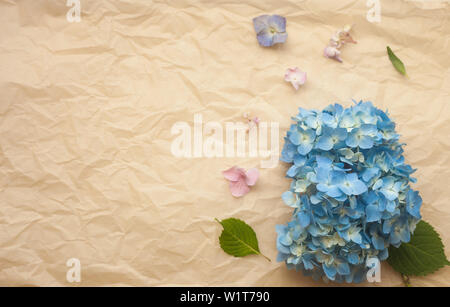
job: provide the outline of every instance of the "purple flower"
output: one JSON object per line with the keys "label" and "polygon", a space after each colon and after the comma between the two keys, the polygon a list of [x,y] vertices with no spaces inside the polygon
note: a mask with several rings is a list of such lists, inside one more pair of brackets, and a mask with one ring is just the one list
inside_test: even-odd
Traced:
{"label": "purple flower", "polygon": [[261,15],[261,16],[254,18],[253,21],[255,31],[257,34],[257,38],[260,45],[266,47],[272,46],[278,43],[283,43],[287,40],[286,25],[286,18],[278,15]]}

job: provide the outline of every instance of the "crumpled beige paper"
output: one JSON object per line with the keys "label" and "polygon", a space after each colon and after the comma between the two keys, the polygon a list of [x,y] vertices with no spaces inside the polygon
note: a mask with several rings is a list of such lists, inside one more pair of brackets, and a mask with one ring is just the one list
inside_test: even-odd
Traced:
{"label": "crumpled beige paper", "polygon": [[[243,113],[248,111],[266,121],[280,122],[280,143],[298,107],[321,108],[337,101],[349,107],[353,100],[371,100],[380,108],[389,110],[406,145],[405,157],[417,169],[417,187],[424,200],[423,215],[440,233],[450,256],[450,155],[450,68],[448,45],[450,38],[450,8],[446,0],[435,8],[423,8],[418,1],[381,1],[381,23],[371,23],[365,18],[369,9],[364,0],[290,1],[229,0],[225,1],[157,1],[135,0],[81,1],[81,22],[70,23],[65,19],[69,8],[63,0],[18,1],[0,0],[0,91],[0,285],[55,286],[153,285],[266,286],[299,286],[324,285],[276,263],[275,225],[288,221],[292,210],[281,203],[280,194],[289,188],[290,181],[284,177],[287,166],[280,163],[275,169],[261,169],[261,179],[245,198],[233,199],[220,172],[234,165],[249,167],[258,166],[261,158],[176,158],[171,153],[171,127],[178,121],[193,123],[194,114],[201,114],[204,121],[241,121]],[[217,241],[222,228],[213,219],[232,217],[242,218],[253,227],[258,235],[261,251],[272,259],[271,264],[258,255],[237,259],[224,254]],[[266,13],[287,16],[288,39],[286,44],[266,49],[257,45],[251,18]],[[348,23],[355,24],[354,35],[359,44],[345,46],[342,52],[343,64],[324,58],[322,52],[333,32]],[[297,92],[283,80],[284,70],[296,65],[308,73],[308,82]],[[450,286],[450,271],[448,267],[430,276],[412,279],[412,285]],[[66,280],[67,262],[72,257],[81,261],[81,282],[72,284]],[[409,77],[405,78],[395,71],[386,54],[387,44],[404,61]],[[402,286],[401,277],[386,264],[382,264],[382,286]]]}

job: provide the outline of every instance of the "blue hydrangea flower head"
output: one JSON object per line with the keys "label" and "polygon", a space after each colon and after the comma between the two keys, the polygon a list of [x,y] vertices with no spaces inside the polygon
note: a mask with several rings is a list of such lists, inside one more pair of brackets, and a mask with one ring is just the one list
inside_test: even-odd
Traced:
{"label": "blue hydrangea flower head", "polygon": [[410,176],[415,170],[405,163],[403,155],[403,144],[399,143],[399,136],[395,131],[395,124],[385,112],[374,107],[371,102],[360,102],[347,109],[338,104],[330,105],[321,111],[300,109],[298,114],[286,135],[281,160],[291,165],[287,172],[287,177],[292,179],[290,190],[283,193],[282,200],[293,209],[292,220],[286,225],[277,225],[277,248],[279,252],[277,260],[285,262],[288,268],[302,271],[306,275],[339,282],[363,282],[366,278],[366,274],[370,267],[367,260],[373,258],[383,261],[388,258],[388,249],[390,245],[398,247],[403,243],[409,242],[416,225],[421,218],[420,211],[422,200],[418,192],[413,190],[410,184],[416,181]]}
{"label": "blue hydrangea flower head", "polygon": [[255,31],[257,34],[257,38],[260,45],[265,47],[269,47],[275,44],[279,43],[283,43],[287,40],[286,25],[286,18],[278,15],[262,15],[253,19],[253,23]]}

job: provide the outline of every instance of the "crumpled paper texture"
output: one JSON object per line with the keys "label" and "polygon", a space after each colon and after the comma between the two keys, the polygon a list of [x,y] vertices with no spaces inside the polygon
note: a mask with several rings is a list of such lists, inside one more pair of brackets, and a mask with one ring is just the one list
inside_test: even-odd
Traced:
{"label": "crumpled paper texture", "polygon": [[[287,166],[281,163],[275,168],[261,170],[261,179],[248,195],[238,200],[231,196],[221,171],[237,164],[246,168],[259,166],[260,158],[176,158],[171,153],[171,126],[178,121],[193,123],[194,114],[202,114],[204,121],[242,121],[242,114],[248,111],[266,121],[280,122],[280,143],[298,108],[322,108],[335,101],[349,106],[353,100],[370,100],[383,109],[388,109],[406,146],[405,160],[418,170],[416,187],[424,198],[423,215],[440,233],[450,256],[450,154],[450,59],[448,55],[450,36],[450,8],[446,0],[436,7],[424,7],[416,1],[381,1],[381,23],[371,23],[366,20],[367,8],[365,1],[350,0],[290,1],[229,0],[225,1],[187,0],[165,1],[123,0],[81,1],[81,23],[68,23],[66,1],[0,0],[0,92],[0,285],[31,286],[174,286],[186,285],[219,286],[299,286],[324,285],[276,263],[275,225],[285,223],[292,211],[282,203],[280,196],[289,186],[290,181],[284,177]],[[217,242],[222,228],[213,219],[232,217],[242,218],[253,227],[258,235],[261,251],[272,259],[271,264],[258,255],[237,259],[225,254]],[[262,49],[257,43],[251,19],[263,13],[279,14],[287,17],[287,44]],[[342,64],[323,58],[322,52],[332,33],[346,24],[355,24],[354,35],[359,44],[344,46]],[[448,267],[429,276],[410,280],[416,286],[450,286],[450,271]],[[309,74],[307,83],[297,92],[282,78],[287,67],[298,66]],[[66,260],[77,257],[81,262],[81,284],[71,284],[66,281]],[[402,286],[402,279],[386,264],[382,264],[382,284],[363,285]],[[406,65],[409,77],[405,78],[395,71],[386,54],[388,44]]]}

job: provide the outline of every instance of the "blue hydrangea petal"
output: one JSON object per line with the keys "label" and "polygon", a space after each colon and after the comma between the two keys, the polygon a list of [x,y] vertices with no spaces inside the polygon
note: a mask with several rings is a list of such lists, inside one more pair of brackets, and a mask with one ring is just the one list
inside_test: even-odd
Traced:
{"label": "blue hydrangea petal", "polygon": [[282,194],[282,199],[286,205],[290,206],[291,207],[296,207],[297,203],[297,199],[296,195],[292,192],[291,191],[287,191]]}
{"label": "blue hydrangea petal", "polygon": [[262,31],[268,28],[271,17],[270,15],[263,15],[256,17],[253,19],[253,23],[255,31],[258,34]]}
{"label": "blue hydrangea petal", "polygon": [[379,175],[380,171],[379,168],[375,167],[371,167],[373,168],[368,168],[363,171],[362,175],[362,179],[366,182],[368,182],[373,178]]}
{"label": "blue hydrangea petal", "polygon": [[362,137],[359,142],[359,144],[360,148],[365,149],[369,149],[373,147],[374,143],[373,139],[371,137],[367,136],[362,136]]}
{"label": "blue hydrangea petal", "polygon": [[334,280],[337,272],[336,268],[333,266],[329,266],[325,264],[322,265],[324,271],[326,275],[330,280]]}
{"label": "blue hydrangea petal", "polygon": [[410,189],[407,194],[406,197],[406,209],[408,213],[418,219],[421,219],[420,209],[422,204],[422,199],[417,191],[414,191]]}
{"label": "blue hydrangea petal", "polygon": [[395,211],[396,207],[396,203],[397,202],[388,200],[387,202],[386,209],[388,212],[393,213]]}
{"label": "blue hydrangea petal", "polygon": [[337,272],[341,275],[349,275],[350,273],[350,267],[347,262],[342,262],[337,265]]}
{"label": "blue hydrangea petal", "polygon": [[268,30],[262,30],[259,34],[258,32],[257,39],[258,41],[261,46],[268,47],[272,46],[274,44],[273,39],[274,41],[274,34],[270,33],[270,31]]}
{"label": "blue hydrangea petal", "polygon": [[361,244],[362,242],[362,237],[360,233],[356,233],[354,234],[350,237],[352,241],[358,244]]}
{"label": "blue hydrangea petal", "polygon": [[354,265],[359,263],[359,257],[357,253],[350,253],[347,258],[350,264],[354,264]]}
{"label": "blue hydrangea petal", "polygon": [[318,138],[318,143],[317,141],[316,147],[322,150],[327,151],[331,150],[333,148],[334,144],[331,137],[323,135]]}
{"label": "blue hydrangea petal", "polygon": [[372,238],[372,242],[374,246],[377,250],[384,250],[385,248],[385,243],[384,239],[380,236],[376,235],[373,235]]}
{"label": "blue hydrangea petal", "polygon": [[348,136],[346,140],[346,145],[350,147],[354,148],[358,146],[359,142],[357,138],[357,136],[355,132],[351,132]]}
{"label": "blue hydrangea petal", "polygon": [[337,128],[334,133],[334,134],[340,141],[344,141],[347,138],[348,134],[347,130],[343,128]]}
{"label": "blue hydrangea petal", "polygon": [[271,17],[270,15],[268,22],[269,26],[274,27],[277,31],[277,32],[281,33],[286,31],[286,18],[279,15],[272,15]]}
{"label": "blue hydrangea petal", "polygon": [[376,181],[372,187],[373,190],[376,190],[380,188],[380,186],[381,188],[383,184],[383,180],[381,179],[380,179]]}
{"label": "blue hydrangea petal", "polygon": [[288,228],[286,225],[276,225],[276,231],[278,235],[283,235],[287,232]]}
{"label": "blue hydrangea petal", "polygon": [[391,231],[390,238],[390,244],[396,245],[400,243],[401,241],[400,233],[398,232],[393,231],[392,233]]}
{"label": "blue hydrangea petal", "polygon": [[385,220],[383,224],[383,228],[382,229],[383,233],[388,234],[391,232],[393,225],[393,224],[395,221],[391,219],[387,220]]}
{"label": "blue hydrangea petal", "polygon": [[370,205],[366,207],[366,214],[367,216],[366,221],[369,222],[375,222],[380,220],[381,218],[381,214],[377,205]]}
{"label": "blue hydrangea petal", "polygon": [[297,153],[297,149],[295,145],[286,140],[286,142],[284,146],[283,147],[281,161],[288,163],[291,163]]}
{"label": "blue hydrangea petal", "polygon": [[314,264],[312,263],[313,262],[303,257],[303,264],[305,269],[308,270],[312,270],[314,268]]}
{"label": "blue hydrangea petal", "polygon": [[323,123],[329,127],[334,128],[338,127],[337,126],[337,123],[334,116],[331,115],[327,113],[322,113],[322,115],[321,115]]}
{"label": "blue hydrangea petal", "polygon": [[366,185],[361,181],[359,180],[357,180],[352,182],[352,194],[355,195],[359,195],[365,193],[368,189]]}
{"label": "blue hydrangea petal", "polygon": [[287,247],[280,242],[281,237],[279,236],[277,240],[277,249],[280,253],[289,254],[290,254],[290,250],[289,247]]}
{"label": "blue hydrangea petal", "polygon": [[403,227],[400,232],[400,235],[401,241],[406,243],[410,241],[410,239],[411,235],[409,230],[408,227]]}
{"label": "blue hydrangea petal", "polygon": [[303,155],[296,154],[294,157],[294,164],[298,166],[302,166],[305,165],[306,161],[307,161],[306,157],[302,156]]}
{"label": "blue hydrangea petal", "polygon": [[313,142],[316,136],[316,132],[314,130],[310,129],[309,129],[305,131],[305,133],[308,139],[308,142]]}
{"label": "blue hydrangea petal", "polygon": [[365,125],[361,125],[360,129],[363,134],[369,136],[375,136],[375,135],[377,132],[377,127],[375,125],[367,124],[363,124]]}
{"label": "blue hydrangea petal", "polygon": [[291,254],[287,254],[279,252],[277,255],[276,261],[278,262],[282,262],[286,260],[290,255]]}
{"label": "blue hydrangea petal", "polygon": [[350,196],[351,195],[353,195],[353,190],[351,186],[348,186],[344,184],[339,184],[338,186],[339,188],[342,192],[343,193]]}
{"label": "blue hydrangea petal", "polygon": [[298,217],[299,222],[302,227],[307,227],[310,223],[310,215],[307,213],[303,212],[299,212]]}
{"label": "blue hydrangea petal", "polygon": [[298,153],[302,154],[300,155],[305,155],[309,153],[312,149],[313,148],[313,144],[307,143],[303,143],[305,144],[300,144],[298,147]]}
{"label": "blue hydrangea petal", "polygon": [[273,40],[273,44],[285,43],[287,39],[288,35],[287,33],[276,33],[275,35],[274,33]]}
{"label": "blue hydrangea petal", "polygon": [[294,132],[293,130],[289,137],[290,142],[294,145],[299,145],[301,141],[301,136],[298,130],[295,130]]}
{"label": "blue hydrangea petal", "polygon": [[337,186],[330,186],[326,192],[327,195],[334,198],[338,198],[342,196],[342,192],[340,190]]}
{"label": "blue hydrangea petal", "polygon": [[284,245],[284,246],[288,246],[292,244],[293,241],[288,232],[287,234],[284,234],[286,235],[280,237],[280,243]]}
{"label": "blue hydrangea petal", "polygon": [[316,187],[318,191],[326,193],[329,190],[329,186],[325,184],[319,183]]}
{"label": "blue hydrangea petal", "polygon": [[294,165],[290,167],[286,174],[287,174],[287,176],[291,177],[295,177],[298,173],[299,170],[301,170],[301,167],[294,164]]}
{"label": "blue hydrangea petal", "polygon": [[395,191],[391,189],[386,189],[382,188],[380,191],[388,200],[392,201],[398,198],[398,192]]}

